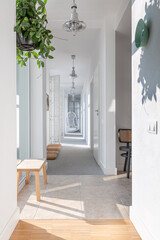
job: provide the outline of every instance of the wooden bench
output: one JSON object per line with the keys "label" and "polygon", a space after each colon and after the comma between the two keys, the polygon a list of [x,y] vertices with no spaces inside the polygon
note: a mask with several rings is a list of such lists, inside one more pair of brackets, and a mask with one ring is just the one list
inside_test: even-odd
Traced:
{"label": "wooden bench", "polygon": [[43,171],[44,183],[47,184],[47,179],[45,163],[46,163],[46,160],[42,159],[24,159],[17,167],[17,196],[18,198],[19,183],[20,177],[20,173],[22,172],[26,172],[26,178],[25,183],[28,184],[29,182],[29,173],[31,172],[35,172],[35,179],[36,187],[37,201],[40,201],[40,188],[39,173],[42,168],[43,168]]}

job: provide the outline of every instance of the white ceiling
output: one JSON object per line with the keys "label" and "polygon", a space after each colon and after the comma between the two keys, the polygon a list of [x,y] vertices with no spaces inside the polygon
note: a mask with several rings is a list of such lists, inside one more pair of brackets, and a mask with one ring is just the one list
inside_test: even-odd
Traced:
{"label": "white ceiling", "polygon": [[117,29],[117,31],[124,35],[130,37],[131,39],[131,8],[130,4],[132,3],[129,3],[127,8],[126,9],[122,18]]}
{"label": "white ceiling", "polygon": [[62,30],[56,30],[58,29],[54,30],[54,35],[62,37],[63,37],[69,40],[65,41],[61,40],[55,38],[53,41],[53,44],[56,49],[53,54],[54,58],[53,60],[48,60],[47,65],[51,75],[61,75],[61,81],[64,85],[68,85],[68,81],[69,82],[71,83],[71,79],[69,79],[69,74],[71,74],[72,70],[72,64],[73,62],[70,55],[74,54],[76,55],[75,64],[75,69],[78,76],[78,78],[74,81],[76,82],[76,86],[82,87],[85,80],[89,77],[90,59],[91,56],[94,49],[94,45],[96,45],[96,40],[100,31],[97,29],[87,29],[83,32],[82,32],[75,37],[74,37],[69,33]]}
{"label": "white ceiling", "polygon": [[[84,21],[101,20],[108,14],[115,14],[115,13],[119,8],[122,1],[120,0],[76,0],[76,3],[78,8],[77,13],[78,11],[80,19],[82,18]],[[68,20],[71,10],[72,0],[48,0],[47,7],[47,13],[49,21],[61,21]]]}
{"label": "white ceiling", "polygon": [[65,32],[62,28],[63,23],[70,18],[72,0],[48,0],[47,5],[47,14],[49,23],[47,28],[51,29],[54,36],[67,39],[67,41],[60,40],[56,38],[53,39],[53,45],[56,49],[53,54],[54,58],[53,60],[47,60],[47,66],[48,70],[52,75],[56,74],[60,74],[61,78],[61,82],[64,86],[70,84],[71,86],[71,81],[68,76],[71,72],[72,68],[72,64],[71,55],[75,53],[76,57],[75,63],[76,71],[79,77],[76,80],[76,87],[82,88],[84,82],[89,76],[90,59],[95,48],[96,48],[97,40],[99,33],[102,20],[103,21],[104,17],[110,14],[116,14],[120,6],[122,0],[76,0],[77,6],[77,11],[79,15],[79,19],[85,21],[87,25],[87,29],[83,32],[77,34],[77,36],[72,36],[72,33]]}

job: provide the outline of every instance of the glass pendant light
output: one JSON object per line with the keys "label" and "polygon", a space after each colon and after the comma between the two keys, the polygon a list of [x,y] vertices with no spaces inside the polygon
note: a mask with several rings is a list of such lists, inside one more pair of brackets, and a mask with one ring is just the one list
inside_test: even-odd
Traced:
{"label": "glass pendant light", "polygon": [[73,81],[74,79],[78,77],[78,76],[75,71],[74,61],[76,56],[75,55],[71,55],[71,57],[73,61],[72,73],[69,75],[71,79],[72,77]]}
{"label": "glass pendant light", "polygon": [[77,4],[76,6],[75,0],[73,0],[73,5],[72,3],[71,10],[72,10],[70,20],[65,22],[63,25],[64,30],[70,32],[72,32],[74,37],[75,35],[76,37],[77,32],[80,32],[86,29],[86,25],[85,22],[81,21],[79,21],[78,14],[76,11],[77,9]]}

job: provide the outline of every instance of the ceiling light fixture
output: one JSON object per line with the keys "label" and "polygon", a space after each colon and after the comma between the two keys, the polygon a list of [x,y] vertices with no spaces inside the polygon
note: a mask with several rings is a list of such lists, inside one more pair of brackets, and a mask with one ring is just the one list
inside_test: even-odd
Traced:
{"label": "ceiling light fixture", "polygon": [[72,96],[75,94],[75,89],[71,88],[70,93]]}
{"label": "ceiling light fixture", "polygon": [[71,55],[71,57],[73,61],[72,73],[69,75],[71,79],[72,77],[73,81],[74,79],[78,77],[78,76],[75,71],[74,62],[76,56],[75,55]]}
{"label": "ceiling light fixture", "polygon": [[72,95],[72,101],[74,101],[75,93],[75,84],[76,83],[72,82],[72,86],[70,92],[71,97]]}
{"label": "ceiling light fixture", "polygon": [[72,85],[72,89],[75,89],[75,84],[73,80]]}
{"label": "ceiling light fixture", "polygon": [[85,30],[86,26],[85,22],[81,21],[79,21],[78,14],[76,11],[77,10],[77,6],[75,2],[75,0],[73,0],[73,4],[71,8],[72,11],[71,14],[70,20],[65,22],[63,25],[64,30],[70,32],[72,32],[74,37],[75,35],[76,37],[76,33],[81,31]]}

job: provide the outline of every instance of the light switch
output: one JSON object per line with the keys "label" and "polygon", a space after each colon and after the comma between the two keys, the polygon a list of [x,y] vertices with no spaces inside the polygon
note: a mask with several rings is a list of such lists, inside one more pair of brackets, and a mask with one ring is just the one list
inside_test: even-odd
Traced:
{"label": "light switch", "polygon": [[148,133],[155,134],[159,133],[158,132],[158,122],[156,121],[149,121],[148,126]]}

